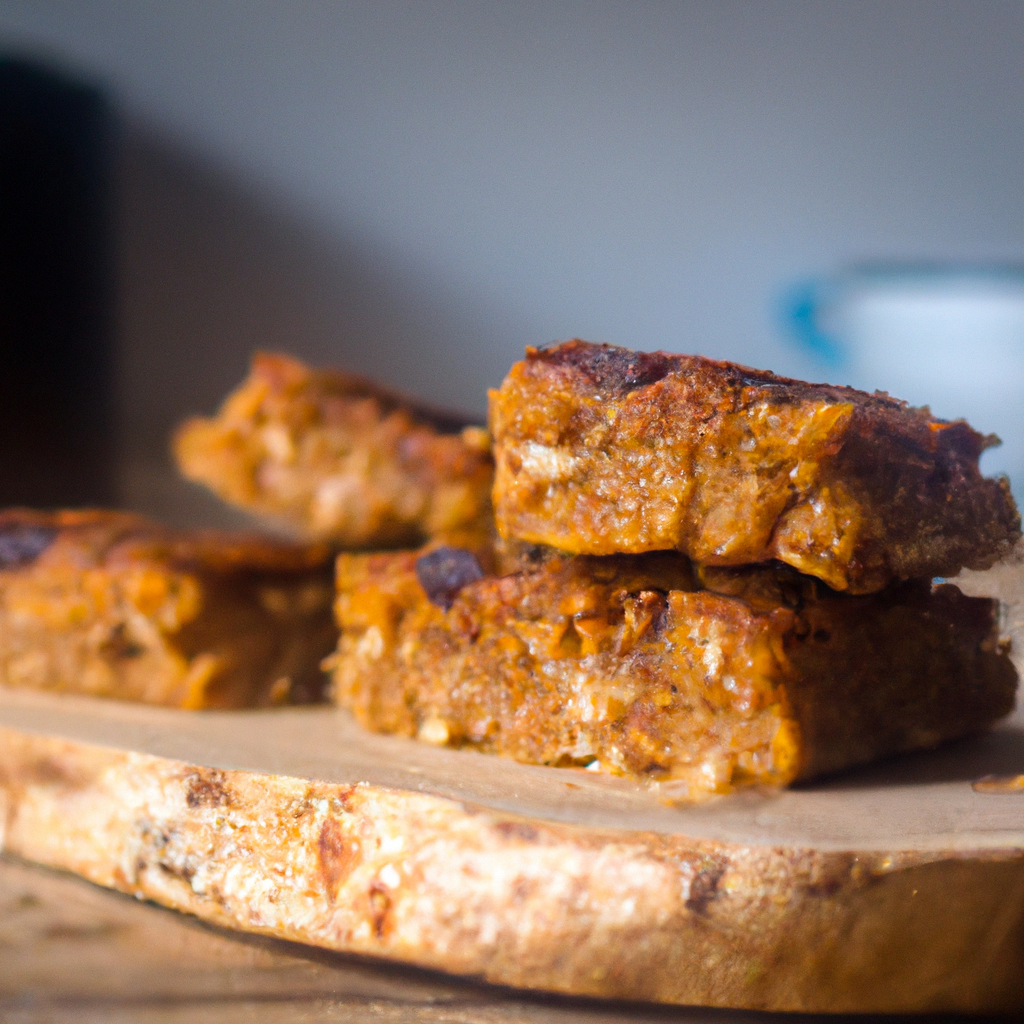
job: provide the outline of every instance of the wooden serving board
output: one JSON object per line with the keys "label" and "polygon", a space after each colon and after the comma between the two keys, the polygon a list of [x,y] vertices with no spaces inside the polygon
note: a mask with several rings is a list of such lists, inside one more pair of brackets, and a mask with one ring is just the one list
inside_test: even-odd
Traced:
{"label": "wooden serving board", "polygon": [[6,813],[5,850],[225,925],[341,950],[380,956],[515,986],[581,994],[717,1006],[815,1011],[990,1010],[1024,1007],[1024,794],[981,794],[969,784],[982,775],[1024,770],[1024,731],[1019,719],[985,737],[794,792],[742,795],[698,807],[672,808],[641,787],[586,773],[536,767],[361,733],[344,713],[322,709],[220,714],[196,714],[7,691],[0,700],[0,768]]}
{"label": "wooden serving board", "polygon": [[546,768],[364,733],[343,712],[321,708],[235,713],[191,713],[20,691],[0,691],[0,799],[5,804],[3,847],[8,852],[230,927],[516,986],[572,994],[724,1007],[821,1012],[1004,1011],[1024,1009],[1024,792],[979,793],[970,784],[983,776],[1024,774],[1024,719],[1019,714],[990,734],[783,793],[748,793],[688,808],[665,804],[656,790],[588,772]]}

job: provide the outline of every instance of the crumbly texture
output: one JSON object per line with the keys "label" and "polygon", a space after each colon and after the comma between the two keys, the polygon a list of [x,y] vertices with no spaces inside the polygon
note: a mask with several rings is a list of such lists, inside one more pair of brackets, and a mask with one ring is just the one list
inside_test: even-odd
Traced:
{"label": "crumbly texture", "polygon": [[494,499],[498,530],[503,537],[553,546],[570,553],[597,555],[675,549],[702,563],[734,566],[777,559],[838,589],[858,593],[876,592],[894,580],[953,575],[963,567],[988,568],[1020,537],[1020,518],[1005,479],[985,479],[978,470],[979,455],[996,439],[980,435],[963,421],[946,422],[880,393],[871,395],[848,388],[809,384],[701,357],[637,352],[574,340],[547,350],[530,349],[491,396],[490,417],[496,464]]}
{"label": "crumbly texture", "polygon": [[328,369],[312,369],[285,355],[259,354],[254,357],[249,377],[227,398],[216,417],[190,419],[179,428],[173,446],[178,465],[184,476],[208,487],[222,499],[309,538],[328,540],[348,549],[411,546],[436,537],[464,543],[493,532],[490,491],[494,474],[487,431],[450,416],[427,410],[360,377]]}
{"label": "crumbly texture", "polygon": [[681,555],[550,557],[535,569],[501,577],[485,577],[444,548],[439,552],[339,556],[336,614],[343,633],[333,665],[334,698],[370,729],[501,754],[526,762],[583,767],[670,783],[682,799],[727,792],[744,784],[782,785],[980,729],[1012,710],[1017,674],[997,639],[994,601],[964,597],[955,587],[913,581],[867,597],[834,594],[816,580],[779,566],[732,570],[696,569]]}
{"label": "crumbly texture", "polygon": [[298,544],[239,534],[178,534],[133,514],[98,511],[39,512],[12,510],[0,513],[0,680],[4,685],[85,694],[187,708],[240,708],[323,700],[325,679],[319,664],[338,638],[330,615],[332,552],[326,545]]}

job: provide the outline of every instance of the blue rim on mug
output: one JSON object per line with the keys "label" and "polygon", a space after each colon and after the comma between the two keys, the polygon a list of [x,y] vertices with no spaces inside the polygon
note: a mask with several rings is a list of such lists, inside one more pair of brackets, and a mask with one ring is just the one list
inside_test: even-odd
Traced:
{"label": "blue rim on mug", "polygon": [[825,328],[823,322],[823,312],[827,304],[831,303],[839,289],[837,283],[828,280],[811,278],[800,282],[790,287],[782,298],[779,311],[783,329],[790,336],[806,351],[830,368],[839,369],[848,362],[848,357],[839,338]]}
{"label": "blue rim on mug", "polygon": [[837,370],[850,364],[849,354],[839,334],[829,323],[829,310],[835,308],[843,293],[849,289],[852,282],[893,281],[975,280],[990,283],[1014,283],[1024,287],[1024,264],[1008,263],[945,263],[919,261],[907,263],[891,263],[879,262],[855,264],[846,271],[832,277],[810,277],[792,284],[784,292],[778,307],[778,319],[785,334],[826,367]]}

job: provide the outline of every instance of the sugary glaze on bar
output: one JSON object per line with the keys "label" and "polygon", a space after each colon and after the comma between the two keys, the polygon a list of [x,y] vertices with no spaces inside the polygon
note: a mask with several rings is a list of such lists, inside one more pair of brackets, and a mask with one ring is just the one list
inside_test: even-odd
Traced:
{"label": "sugary glaze on bar", "polygon": [[97,511],[38,512],[11,509],[0,514],[0,684],[79,693],[188,708],[237,708],[322,700],[325,680],[318,663],[331,650],[337,635],[330,616],[332,551],[324,544],[297,544],[253,535],[175,532],[129,513]]}
{"label": "sugary glaze on bar", "polygon": [[882,393],[871,395],[848,388],[805,383],[701,357],[630,351],[576,340],[548,349],[530,349],[491,396],[490,419],[496,465],[494,499],[498,530],[503,537],[552,546],[571,553],[601,555],[675,549],[704,564],[734,566],[777,559],[850,594],[874,592],[897,580],[955,575],[962,567],[987,568],[1008,551],[1020,534],[1020,518],[1005,479],[984,479],[978,468],[979,455],[997,440],[981,435],[963,421],[945,422]]}
{"label": "sugary glaze on bar", "polygon": [[173,446],[180,471],[189,479],[206,485],[225,501],[272,520],[305,537],[327,540],[347,548],[416,546],[430,537],[469,543],[494,531],[490,502],[493,468],[486,431],[461,419],[426,409],[361,377],[329,369],[312,369],[284,355],[256,354],[249,377],[226,399],[215,418],[189,420],[180,427]]}

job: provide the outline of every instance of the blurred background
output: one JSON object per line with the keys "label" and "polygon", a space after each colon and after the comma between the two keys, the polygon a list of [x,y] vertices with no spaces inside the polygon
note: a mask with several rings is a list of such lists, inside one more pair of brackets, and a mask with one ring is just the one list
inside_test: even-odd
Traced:
{"label": "blurred background", "polygon": [[[883,389],[1005,437],[983,466],[1024,484],[1024,273],[1024,5],[1018,0],[806,0],[669,2],[234,0],[5,0],[1,7],[0,239],[6,452],[31,450],[9,440],[31,410],[48,409],[30,435],[58,422],[32,459],[57,468],[32,484],[8,459],[0,467],[6,499],[49,503],[115,500],[174,518],[183,499],[167,468],[167,436],[180,417],[211,410],[244,373],[252,349],[274,349],[372,374],[429,400],[482,414],[487,394],[525,347],[576,336],[638,348],[703,353],[800,377]],[[72,483],[68,463],[87,469]]]}

